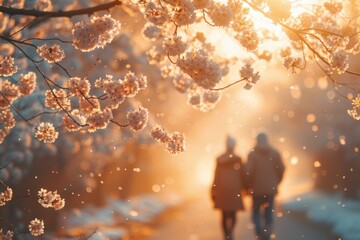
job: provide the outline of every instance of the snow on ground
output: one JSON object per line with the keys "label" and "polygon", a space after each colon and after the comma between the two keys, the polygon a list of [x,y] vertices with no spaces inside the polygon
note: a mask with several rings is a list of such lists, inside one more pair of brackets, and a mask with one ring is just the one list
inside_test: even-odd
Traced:
{"label": "snow on ground", "polygon": [[131,198],[127,200],[111,199],[107,199],[107,204],[103,207],[87,206],[80,209],[74,209],[63,214],[62,218],[66,220],[64,227],[66,231],[65,235],[76,236],[90,234],[96,230],[96,232],[88,239],[92,240],[113,239],[120,240],[128,239],[128,232],[126,227],[121,227],[122,224],[127,225],[132,222],[149,223],[160,214],[169,209],[180,205],[184,200],[180,194],[170,191],[162,191],[162,193],[152,193],[140,195]]}
{"label": "snow on ground", "polygon": [[344,199],[338,194],[330,195],[316,191],[312,191],[296,197],[286,203],[283,204],[286,210],[305,213],[309,220],[314,222],[326,224],[331,227],[333,233],[341,238],[341,240],[360,240],[360,229],[359,225],[360,219],[360,201]]}

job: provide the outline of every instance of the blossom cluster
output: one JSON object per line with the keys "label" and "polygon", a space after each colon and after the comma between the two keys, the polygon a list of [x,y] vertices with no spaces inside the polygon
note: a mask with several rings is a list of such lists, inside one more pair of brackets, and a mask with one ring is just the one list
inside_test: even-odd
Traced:
{"label": "blossom cluster", "polygon": [[343,7],[342,3],[340,2],[336,2],[330,1],[332,2],[324,2],[324,6],[330,13],[334,15],[340,13],[342,11]]}
{"label": "blossom cluster", "polygon": [[170,134],[165,131],[160,125],[156,125],[151,131],[151,134],[154,139],[160,143],[166,144],[166,148],[169,153],[174,154],[178,154],[184,152],[186,149],[186,142],[185,135],[178,132],[174,132]]}
{"label": "blossom cluster", "polygon": [[4,230],[2,229],[0,229],[0,239],[3,240],[12,240],[14,235],[13,231],[8,230],[6,233],[2,231]]}
{"label": "blossom cluster", "polygon": [[94,112],[100,110],[100,102],[98,98],[94,95],[88,95],[90,96],[79,97],[79,102],[80,112],[86,116],[89,115]]}
{"label": "blossom cluster", "polygon": [[0,55],[0,76],[11,76],[17,72],[18,68],[18,67],[14,65],[14,58],[10,56],[6,56],[4,57]]}
{"label": "blossom cluster", "polygon": [[254,70],[250,64],[247,64],[241,68],[240,73],[241,78],[245,80],[246,82],[245,86],[243,87],[246,89],[251,89],[252,85],[257,83],[256,82],[260,79],[260,76],[258,72],[254,72]]}
{"label": "blossom cluster", "polygon": [[144,27],[143,32],[144,36],[150,39],[154,39],[155,40],[161,36],[161,28],[158,27],[154,25],[147,23]]}
{"label": "blossom cluster", "polygon": [[8,134],[11,129],[15,126],[16,122],[12,113],[9,108],[3,110],[1,111],[0,109],[0,144],[2,143]]}
{"label": "blossom cluster", "polygon": [[149,21],[155,25],[161,26],[163,24],[169,19],[169,15],[167,13],[162,7],[158,6],[153,2],[149,2],[144,8],[144,13],[148,21]]}
{"label": "blossom cluster", "polygon": [[45,143],[53,143],[57,139],[59,134],[55,129],[52,123],[48,122],[42,122],[37,126],[37,130],[35,134],[35,137],[39,140]]}
{"label": "blossom cluster", "polygon": [[206,90],[199,88],[194,89],[188,92],[188,103],[196,109],[198,109],[204,112],[206,112],[214,108],[221,98],[221,93],[220,91]]}
{"label": "blossom cluster", "polygon": [[56,110],[60,110],[64,109],[68,111],[71,109],[71,105],[70,100],[67,93],[64,89],[54,89],[50,90],[46,90],[45,93],[45,106],[51,109]]}
{"label": "blossom cluster", "polygon": [[10,108],[7,108],[7,109],[0,111],[1,112],[0,119],[0,126],[6,128],[6,129],[10,129],[14,127],[16,122],[15,121],[13,114],[10,110]]}
{"label": "blossom cluster", "polygon": [[359,94],[354,98],[352,100],[352,107],[353,105],[352,109],[347,110],[348,114],[353,118],[356,120],[360,120],[360,94]]}
{"label": "blossom cluster", "polygon": [[79,130],[85,125],[87,120],[85,116],[84,115],[80,113],[79,109],[74,109],[68,114],[63,115],[63,124],[66,130],[67,130],[70,132],[78,131]]}
{"label": "blossom cluster", "polygon": [[5,191],[1,192],[0,193],[0,206],[2,206],[6,204],[6,202],[10,201],[11,200],[13,196],[13,192],[11,188],[9,187],[7,187]]}
{"label": "blossom cluster", "polygon": [[191,1],[187,0],[176,0],[173,5],[171,11],[172,15],[171,17],[174,22],[179,26],[184,26],[189,25],[195,22],[196,18],[195,7],[193,3]]}
{"label": "blossom cluster", "polygon": [[44,59],[48,62],[50,63],[57,62],[61,61],[65,56],[65,55],[64,51],[60,48],[60,45],[56,44],[51,45],[53,46],[47,46],[47,44],[43,44],[37,48],[37,53]]}
{"label": "blossom cluster", "polygon": [[213,3],[210,8],[209,11],[209,15],[214,25],[219,26],[227,26],[231,22],[233,15],[233,13],[231,7],[228,5],[217,3]]}
{"label": "blossom cluster", "polygon": [[330,62],[332,70],[335,70],[338,74],[342,74],[343,73],[348,69],[349,65],[348,60],[348,56],[344,51],[340,50],[339,51],[333,52],[331,55]]}
{"label": "blossom cluster", "polygon": [[143,107],[139,107],[138,109],[135,109],[127,112],[126,116],[128,123],[130,127],[133,131],[139,131],[145,128],[147,124],[148,120],[148,111],[147,109]]}
{"label": "blossom cluster", "polygon": [[99,110],[95,111],[88,116],[87,118],[87,122],[89,125],[88,131],[90,132],[94,132],[99,129],[105,129],[109,123],[113,118],[113,116],[111,108],[108,107],[103,110]]}
{"label": "blossom cluster", "polygon": [[[135,97],[140,90],[144,90],[147,86],[147,77],[142,75],[138,76],[130,71],[121,79],[115,80],[112,75],[108,75],[104,78],[100,78],[95,81],[95,87],[102,90],[104,99],[106,99],[105,106],[101,106],[100,101],[101,98],[91,94],[91,85],[89,80],[85,78],[74,77],[68,78],[65,82],[65,87],[62,89],[53,89],[45,91],[45,106],[55,110],[65,110],[66,112],[62,117],[64,128],[71,132],[84,129],[90,132],[94,132],[99,129],[105,129],[112,120],[113,122],[113,110],[118,108],[121,103],[127,98]],[[127,116],[130,128],[136,132],[144,128],[147,122],[148,114],[147,110],[140,108],[139,110],[127,113]],[[77,100],[79,108],[72,108],[72,99],[74,96]],[[55,133],[52,137],[58,137]],[[37,136],[43,136],[38,134]]]}
{"label": "blossom cluster", "polygon": [[[193,80],[190,78],[185,77],[187,76],[183,76],[179,74],[178,74],[173,77],[173,82],[175,89],[181,93],[185,93],[190,89],[196,88],[196,87]],[[168,75],[165,76],[168,77]]]}
{"label": "blossom cluster", "polygon": [[109,15],[105,15],[100,17],[93,16],[90,21],[86,23],[82,22],[76,23],[72,31],[73,39],[73,46],[78,49],[84,52],[92,51],[96,48],[104,48],[105,45],[112,42],[115,36],[119,34],[120,29],[121,25],[120,22],[114,19]]}
{"label": "blossom cluster", "polygon": [[34,6],[35,9],[41,11],[52,11],[53,7],[52,2],[51,0],[36,0],[36,2]]}
{"label": "blossom cluster", "polygon": [[237,39],[241,45],[250,51],[257,49],[258,46],[260,41],[259,37],[257,33],[254,29],[248,28],[246,29],[245,29],[235,36],[235,39]]}
{"label": "blossom cluster", "polygon": [[129,71],[125,76],[123,80],[121,79],[117,80],[113,80],[113,76],[107,74],[106,77],[97,79],[95,83],[95,87],[103,89],[104,93],[106,93],[111,100],[112,104],[108,106],[115,109],[124,101],[126,97],[134,97],[140,90],[144,90],[147,86],[147,77],[142,75],[138,77],[133,72]]}
{"label": "blossom cluster", "polygon": [[70,87],[70,92],[74,95],[79,97],[88,96],[90,92],[91,86],[89,80],[85,79],[87,78],[72,77],[67,80],[66,85],[69,89]]}
{"label": "blossom cluster", "polygon": [[298,57],[286,57],[284,60],[283,66],[284,65],[286,69],[291,69],[294,74],[298,68],[299,69],[300,69],[302,64],[302,59]]}
{"label": "blossom cluster", "polygon": [[32,94],[36,87],[36,74],[33,72],[29,72],[26,74],[21,74],[19,77],[18,83],[19,87],[19,90],[22,95],[27,95]]}
{"label": "blossom cluster", "polygon": [[9,107],[9,103],[13,103],[19,96],[19,87],[15,84],[11,83],[8,79],[4,81],[0,79],[0,88],[1,92],[0,97],[0,109],[3,109]]}
{"label": "blossom cluster", "polygon": [[36,218],[32,220],[31,220],[29,225],[28,226],[29,232],[34,236],[39,236],[43,234],[44,234],[44,230],[45,226],[44,225],[44,221]]}
{"label": "blossom cluster", "polygon": [[182,41],[180,36],[173,36],[166,39],[165,40],[163,44],[164,51],[169,55],[172,56],[180,55],[181,53],[185,52],[186,48],[186,46],[184,42]]}
{"label": "blossom cluster", "polygon": [[62,198],[60,196],[57,192],[58,191],[49,191],[45,189],[41,188],[38,192],[38,202],[45,208],[54,208],[55,210],[59,210],[63,208],[65,205],[65,200]]}
{"label": "blossom cluster", "polygon": [[209,58],[207,54],[202,50],[198,50],[200,51],[187,52],[185,56],[182,57],[178,60],[177,65],[182,71],[190,76],[198,86],[206,89],[210,89],[215,87],[217,83],[221,82],[222,75],[221,68],[219,64]]}

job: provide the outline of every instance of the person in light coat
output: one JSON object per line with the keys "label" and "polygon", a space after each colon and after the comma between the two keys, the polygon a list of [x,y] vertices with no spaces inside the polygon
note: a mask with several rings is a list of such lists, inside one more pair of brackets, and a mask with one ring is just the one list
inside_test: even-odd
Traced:
{"label": "person in light coat", "polygon": [[240,210],[244,210],[244,206],[241,191],[244,186],[245,172],[244,166],[240,157],[235,154],[234,150],[236,143],[235,139],[229,136],[228,135],[226,142],[226,152],[224,153],[216,159],[216,166],[213,184],[211,190],[211,194],[214,205],[214,208],[222,210],[222,227],[225,239],[229,240],[233,239],[233,232],[236,222],[236,211]]}

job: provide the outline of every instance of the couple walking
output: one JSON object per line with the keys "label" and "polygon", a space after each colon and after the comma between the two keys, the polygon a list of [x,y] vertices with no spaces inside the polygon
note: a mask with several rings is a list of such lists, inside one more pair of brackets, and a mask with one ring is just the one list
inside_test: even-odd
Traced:
{"label": "couple walking", "polygon": [[246,165],[242,162],[241,158],[234,153],[236,142],[234,138],[228,136],[226,143],[227,149],[225,153],[218,157],[216,167],[214,181],[211,190],[211,196],[214,203],[214,207],[222,210],[222,226],[224,234],[226,240],[234,240],[232,235],[236,220],[236,210],[244,210],[244,206],[242,198],[244,193],[249,193],[252,197],[252,219],[255,226],[256,240],[269,240],[273,229],[273,218],[274,198],[277,192],[277,188],[282,179],[285,168],[279,153],[269,145],[267,135],[261,132],[256,139],[256,144],[249,154]]}

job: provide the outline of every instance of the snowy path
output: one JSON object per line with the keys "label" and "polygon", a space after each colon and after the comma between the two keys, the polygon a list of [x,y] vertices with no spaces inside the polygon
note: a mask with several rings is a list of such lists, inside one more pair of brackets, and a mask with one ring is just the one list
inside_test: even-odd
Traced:
{"label": "snowy path", "polygon": [[[220,226],[220,212],[212,209],[211,202],[205,196],[200,198],[194,199],[177,209],[170,211],[160,218],[159,222],[155,228],[152,236],[147,239],[151,240],[165,240],[169,239],[174,240],[221,240],[222,238]],[[332,236],[324,229],[310,223],[306,223],[294,215],[284,213],[282,217],[276,217],[275,229],[276,239],[281,240],[332,240]],[[242,239],[247,240],[255,239],[253,235],[252,225],[250,222],[250,215],[249,210],[245,212],[239,212],[237,216],[237,226],[235,232],[235,239],[238,240]]]}

